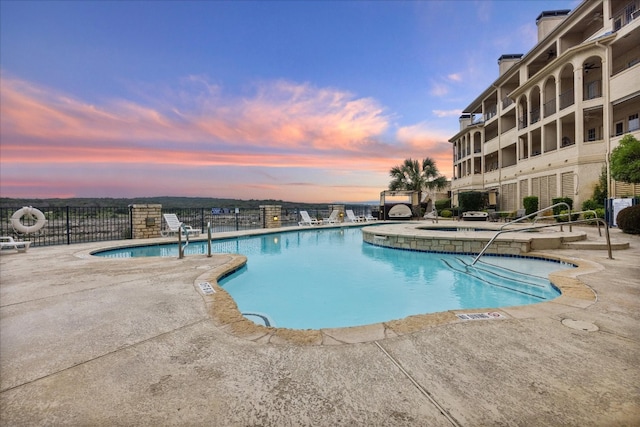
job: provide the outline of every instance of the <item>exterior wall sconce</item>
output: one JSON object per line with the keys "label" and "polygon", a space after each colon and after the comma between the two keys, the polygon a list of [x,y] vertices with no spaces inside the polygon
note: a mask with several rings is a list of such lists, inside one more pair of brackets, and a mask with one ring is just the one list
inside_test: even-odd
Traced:
{"label": "exterior wall sconce", "polygon": [[278,221],[278,216],[273,216],[273,221]]}

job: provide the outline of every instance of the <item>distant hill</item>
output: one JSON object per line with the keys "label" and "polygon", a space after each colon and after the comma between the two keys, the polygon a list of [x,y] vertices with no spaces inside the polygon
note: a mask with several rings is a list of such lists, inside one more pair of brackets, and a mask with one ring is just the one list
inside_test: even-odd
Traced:
{"label": "distant hill", "polygon": [[160,204],[165,208],[210,208],[214,207],[225,208],[257,208],[261,205],[279,205],[285,208],[316,209],[326,209],[328,203],[314,203],[292,202],[271,199],[263,200],[245,200],[195,197],[181,197],[164,196],[160,197],[120,198],[61,198],[34,199],[12,198],[0,198],[0,207],[20,207],[24,206],[45,207],[63,207],[67,206],[78,207],[120,207],[132,204]]}

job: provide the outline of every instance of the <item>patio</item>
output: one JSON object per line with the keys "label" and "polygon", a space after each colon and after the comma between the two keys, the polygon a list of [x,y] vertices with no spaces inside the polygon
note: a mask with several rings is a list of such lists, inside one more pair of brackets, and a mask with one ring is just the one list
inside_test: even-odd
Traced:
{"label": "patio", "polygon": [[579,278],[597,294],[597,301],[565,300],[500,311],[505,319],[451,322],[424,326],[414,332],[372,339],[365,329],[355,332],[346,331],[321,345],[303,345],[284,340],[267,342],[259,337],[238,337],[212,315],[216,308],[197,289],[197,284],[240,259],[233,255],[189,256],[183,259],[107,259],[87,256],[90,251],[115,242],[32,248],[27,252],[0,255],[0,419],[2,425],[202,425],[230,426],[335,425],[453,426],[498,425],[639,425],[640,417],[640,236],[629,236],[612,229],[612,238],[630,241],[630,249],[614,251],[614,260],[607,259],[606,250],[550,250],[553,255],[587,260],[596,264]]}

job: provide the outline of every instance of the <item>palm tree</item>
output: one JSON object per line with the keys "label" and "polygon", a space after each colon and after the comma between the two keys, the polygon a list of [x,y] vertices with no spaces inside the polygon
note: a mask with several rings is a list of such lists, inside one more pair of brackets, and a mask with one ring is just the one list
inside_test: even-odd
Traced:
{"label": "palm tree", "polygon": [[406,159],[402,165],[393,167],[390,171],[390,176],[393,178],[389,185],[389,190],[406,190],[418,192],[418,200],[422,201],[422,194],[423,190],[439,190],[446,187],[447,179],[439,173],[432,158],[427,157],[422,160],[422,166],[418,160]]}

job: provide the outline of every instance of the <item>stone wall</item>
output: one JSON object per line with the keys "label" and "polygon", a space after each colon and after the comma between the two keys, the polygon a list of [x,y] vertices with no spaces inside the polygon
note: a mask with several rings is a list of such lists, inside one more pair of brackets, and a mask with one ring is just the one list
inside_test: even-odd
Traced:
{"label": "stone wall", "polygon": [[281,227],[281,206],[277,205],[261,205],[260,207],[261,217],[263,228],[269,229],[272,228],[277,228]]}
{"label": "stone wall", "polygon": [[[393,248],[419,251],[436,252],[462,253],[467,254],[478,254],[484,247],[490,238],[439,237],[429,236],[383,235],[373,232],[363,231],[363,240],[367,242],[375,245]],[[530,241],[497,240],[486,250],[488,254],[518,255],[532,251]]]}
{"label": "stone wall", "polygon": [[131,208],[132,224],[132,239],[140,239],[160,237],[161,224],[162,218],[161,213],[162,205],[158,204],[135,204],[128,206]]}

